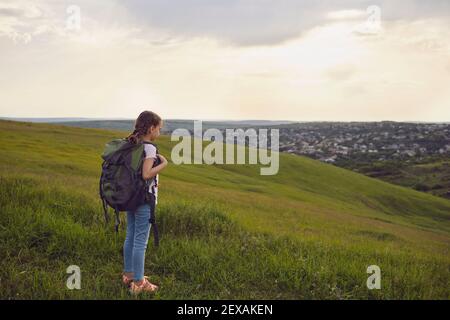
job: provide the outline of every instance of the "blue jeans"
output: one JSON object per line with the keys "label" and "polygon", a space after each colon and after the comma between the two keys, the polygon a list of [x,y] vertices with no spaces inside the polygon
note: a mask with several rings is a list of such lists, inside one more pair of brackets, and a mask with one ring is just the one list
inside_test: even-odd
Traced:
{"label": "blue jeans", "polygon": [[134,212],[127,211],[127,228],[126,237],[123,250],[124,252],[124,272],[134,274],[134,280],[139,281],[144,278],[144,270],[145,254],[146,250],[151,226],[150,221],[151,206],[148,204],[143,204],[137,208]]}

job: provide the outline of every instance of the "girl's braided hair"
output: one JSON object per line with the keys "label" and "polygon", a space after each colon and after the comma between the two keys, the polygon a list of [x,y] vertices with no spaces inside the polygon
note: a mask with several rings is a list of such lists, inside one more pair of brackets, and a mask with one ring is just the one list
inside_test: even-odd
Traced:
{"label": "girl's braided hair", "polygon": [[148,130],[152,126],[158,126],[161,122],[161,117],[159,116],[155,113],[151,111],[143,111],[138,117],[135,122],[135,128],[133,132],[126,139],[130,142],[134,143],[135,144],[139,141],[141,137],[147,134]]}

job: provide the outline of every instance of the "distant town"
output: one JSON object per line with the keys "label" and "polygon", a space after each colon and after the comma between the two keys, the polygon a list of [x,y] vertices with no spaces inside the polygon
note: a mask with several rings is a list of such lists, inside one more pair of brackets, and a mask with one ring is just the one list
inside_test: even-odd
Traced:
{"label": "distant town", "polygon": [[333,163],[343,159],[355,159],[371,161],[405,160],[426,158],[437,155],[450,155],[450,124],[433,124],[384,122],[370,123],[372,122],[318,123],[301,123],[280,128],[280,151],[301,155],[305,155],[324,162]]}

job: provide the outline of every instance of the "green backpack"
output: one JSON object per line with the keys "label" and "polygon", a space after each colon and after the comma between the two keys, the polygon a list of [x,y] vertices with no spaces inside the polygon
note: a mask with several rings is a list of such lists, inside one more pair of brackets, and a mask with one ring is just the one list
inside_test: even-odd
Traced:
{"label": "green backpack", "polygon": [[[151,213],[150,222],[153,227],[156,247],[158,244],[158,233],[155,218],[155,200],[153,195],[148,190],[151,180],[145,181],[142,177],[142,170],[144,159],[144,144],[151,144],[157,147],[156,145],[149,142],[132,143],[125,139],[115,139],[105,145],[105,149],[102,155],[103,160],[102,169],[99,186],[99,191],[102,202],[106,222],[109,223],[108,206],[114,209],[116,222],[115,223],[115,229],[118,233],[120,222],[119,211],[133,211],[143,204],[148,203],[151,207]],[[154,161],[153,167],[160,163],[158,156],[156,161]]]}

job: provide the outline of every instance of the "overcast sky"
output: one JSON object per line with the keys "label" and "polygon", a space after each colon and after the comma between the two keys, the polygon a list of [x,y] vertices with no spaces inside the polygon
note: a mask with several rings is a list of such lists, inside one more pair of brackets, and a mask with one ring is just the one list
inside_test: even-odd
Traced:
{"label": "overcast sky", "polygon": [[[0,0],[0,116],[21,117],[117,117],[134,118],[144,109],[154,110],[164,118],[215,119],[256,119],[309,121],[313,120],[344,121],[356,120],[369,121],[387,120],[410,121],[450,121],[450,0],[417,1],[413,0],[377,1],[349,0],[334,1],[290,0],[136,0],[125,1],[101,0],[44,1],[38,0]],[[76,9],[69,6],[74,5],[80,9],[79,20]]]}

